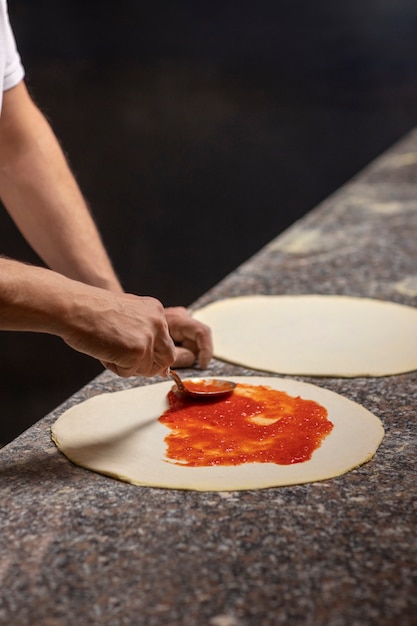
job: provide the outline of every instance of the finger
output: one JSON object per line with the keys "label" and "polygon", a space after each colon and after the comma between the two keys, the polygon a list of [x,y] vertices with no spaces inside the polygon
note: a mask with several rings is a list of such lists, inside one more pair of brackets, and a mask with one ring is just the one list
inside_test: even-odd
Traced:
{"label": "finger", "polygon": [[209,363],[213,356],[213,345],[212,341],[211,332],[210,332],[209,336],[204,338],[202,341],[198,342],[198,361],[199,367],[204,368],[208,367]]}
{"label": "finger", "polygon": [[159,374],[164,374],[175,359],[175,347],[169,335],[164,340],[158,339],[158,351],[153,349],[153,342],[149,340],[149,344],[146,349],[139,349],[133,352],[131,350],[124,358],[117,361],[101,361],[106,368],[120,376],[125,378],[133,376],[139,376],[150,377]]}
{"label": "finger", "polygon": [[189,353],[193,353],[193,359],[192,364],[204,370],[208,365],[212,357],[212,352],[210,348],[206,353],[204,349],[200,350],[196,344],[196,342],[192,340],[186,339],[177,346],[177,352],[179,348],[185,349]]}
{"label": "finger", "polygon": [[168,333],[166,339],[158,341],[158,347],[155,349],[153,357],[153,364],[157,371],[156,373],[163,375],[168,372],[169,367],[174,364],[176,357],[176,350],[175,345]]}
{"label": "finger", "polygon": [[197,351],[197,358],[198,364],[200,368],[205,369],[208,365],[213,355],[213,346],[211,330],[208,326],[202,324],[199,328],[195,333],[194,339],[196,343]]}
{"label": "finger", "polygon": [[122,366],[118,364],[107,362],[101,361],[102,365],[107,369],[111,371],[121,377],[126,378],[136,376],[152,377],[153,376],[159,375],[167,377],[169,368],[163,366],[159,363],[155,362],[150,366],[146,368],[141,364],[136,367],[128,367]]}
{"label": "finger", "polygon": [[180,346],[176,348],[176,358],[174,363],[174,367],[179,368],[184,368],[193,366],[196,360],[196,354],[191,350]]}
{"label": "finger", "polygon": [[173,337],[184,347],[193,351],[200,367],[203,369],[207,367],[213,355],[213,345],[211,329],[207,325],[197,322],[191,318],[186,320],[182,320],[182,324],[180,328],[173,330]]}
{"label": "finger", "polygon": [[124,378],[131,377],[136,375],[135,369],[131,367],[127,368],[111,362],[101,361],[102,365],[107,369],[111,371],[117,375]]}

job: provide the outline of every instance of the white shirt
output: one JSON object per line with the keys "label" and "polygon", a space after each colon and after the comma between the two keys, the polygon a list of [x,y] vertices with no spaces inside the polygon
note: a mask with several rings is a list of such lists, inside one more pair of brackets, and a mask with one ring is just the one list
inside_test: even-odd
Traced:
{"label": "white shirt", "polygon": [[3,92],[17,85],[24,78],[24,71],[19,54],[17,50],[13,33],[10,25],[7,7],[7,0],[0,0],[0,112],[3,98]]}

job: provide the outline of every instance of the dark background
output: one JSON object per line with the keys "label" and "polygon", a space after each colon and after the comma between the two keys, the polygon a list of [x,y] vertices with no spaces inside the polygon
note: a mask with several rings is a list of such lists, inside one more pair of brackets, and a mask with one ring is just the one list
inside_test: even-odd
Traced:
{"label": "dark background", "polygon": [[[413,0],[329,0],[221,1],[169,0],[149,3],[138,0],[101,1],[82,0],[9,0],[9,11],[33,96],[51,121],[96,218],[116,268],[127,291],[158,296],[166,305],[189,304],[311,208],[414,126],[417,118],[417,3]],[[0,333],[1,367],[1,441],[6,442],[41,417],[102,370],[98,363],[69,349],[56,337],[4,332]],[[3,254],[39,263],[2,210],[0,217],[0,249]]]}

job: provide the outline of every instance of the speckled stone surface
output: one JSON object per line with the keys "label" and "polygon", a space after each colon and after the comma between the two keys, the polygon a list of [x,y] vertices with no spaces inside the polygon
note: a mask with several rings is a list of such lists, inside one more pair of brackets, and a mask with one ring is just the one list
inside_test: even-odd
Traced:
{"label": "speckled stone surface", "polygon": [[[417,471],[417,373],[381,378],[299,378],[326,387],[362,404],[382,420],[387,433],[373,461],[337,479],[308,485],[244,492],[207,493],[135,487],[79,468],[67,461],[50,441],[50,426],[66,408],[95,394],[156,382],[152,380],[122,380],[105,372],[0,452],[0,624],[11,626],[115,625],[177,626],[411,626],[417,624]],[[196,307],[220,298],[243,294],[342,294],[377,297],[417,307],[417,132],[413,132],[294,226],[271,243],[197,302]],[[249,375],[257,372],[214,361],[206,374]]]}

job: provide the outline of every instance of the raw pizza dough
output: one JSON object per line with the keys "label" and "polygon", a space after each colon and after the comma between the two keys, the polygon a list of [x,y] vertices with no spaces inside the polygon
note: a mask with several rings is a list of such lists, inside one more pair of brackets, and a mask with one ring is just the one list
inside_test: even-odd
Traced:
{"label": "raw pizza dough", "polygon": [[328,410],[328,418],[333,424],[333,429],[308,461],[291,465],[278,465],[271,463],[251,463],[234,466],[186,467],[166,460],[164,439],[171,431],[157,420],[168,406],[166,396],[173,383],[164,382],[93,397],[67,410],[52,426],[52,437],[58,447],[71,461],[85,468],[135,484],[156,487],[210,491],[244,490],[298,484],[323,480],[338,476],[370,460],[375,453],[384,435],[384,430],[378,418],[361,406],[331,391],[309,384],[285,379],[265,377],[234,377],[233,381],[253,385],[265,385],[289,394],[318,402]]}
{"label": "raw pizza dough", "polygon": [[251,368],[280,374],[353,377],[358,376],[386,376],[417,370],[417,309],[399,304],[374,299],[343,296],[302,295],[298,296],[242,296],[215,302],[195,312],[194,317],[210,326],[213,332],[215,356],[220,359]]}

